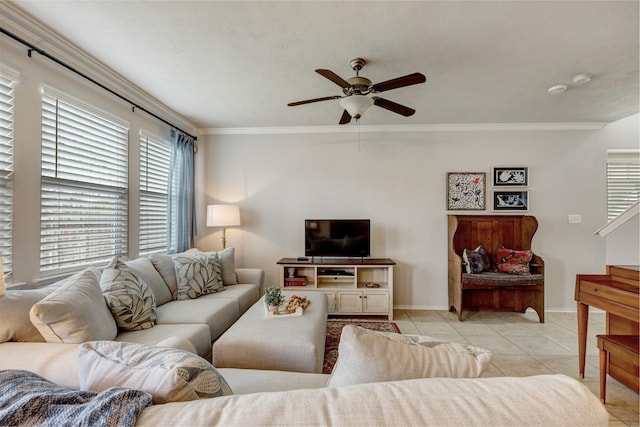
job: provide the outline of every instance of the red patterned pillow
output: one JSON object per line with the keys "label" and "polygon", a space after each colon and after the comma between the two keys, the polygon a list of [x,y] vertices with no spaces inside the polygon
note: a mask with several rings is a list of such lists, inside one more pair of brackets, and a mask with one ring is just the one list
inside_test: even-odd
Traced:
{"label": "red patterned pillow", "polygon": [[512,274],[530,274],[529,263],[531,260],[533,255],[530,250],[524,251],[520,251],[506,248],[501,245],[496,250],[494,256],[495,261],[498,271],[500,272]]}

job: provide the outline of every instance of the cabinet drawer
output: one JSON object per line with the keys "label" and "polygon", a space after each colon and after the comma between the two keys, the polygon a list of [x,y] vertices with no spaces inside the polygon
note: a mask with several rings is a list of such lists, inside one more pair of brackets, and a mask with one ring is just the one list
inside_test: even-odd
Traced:
{"label": "cabinet drawer", "polygon": [[583,280],[580,284],[580,292],[586,294],[607,300],[614,301],[624,305],[636,308],[640,307],[639,299],[637,293],[632,293],[626,290],[617,288],[609,284],[605,284],[592,281]]}

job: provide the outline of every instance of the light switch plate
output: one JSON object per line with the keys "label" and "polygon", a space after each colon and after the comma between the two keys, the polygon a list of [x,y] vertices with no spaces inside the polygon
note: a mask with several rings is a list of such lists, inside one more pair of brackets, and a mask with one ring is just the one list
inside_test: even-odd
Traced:
{"label": "light switch plate", "polygon": [[576,224],[581,223],[581,215],[579,214],[569,214],[568,217],[568,223],[572,224]]}

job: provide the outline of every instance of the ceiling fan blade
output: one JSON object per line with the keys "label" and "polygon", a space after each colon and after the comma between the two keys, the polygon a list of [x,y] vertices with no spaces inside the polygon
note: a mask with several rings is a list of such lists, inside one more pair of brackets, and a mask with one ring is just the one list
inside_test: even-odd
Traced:
{"label": "ceiling fan blade", "polygon": [[406,117],[413,115],[415,112],[415,110],[411,108],[405,106],[382,98],[377,97],[373,97],[375,105]]}
{"label": "ceiling fan blade", "polygon": [[346,81],[330,70],[324,69],[316,69],[315,71],[319,74],[335,83],[336,84],[343,88],[349,88],[351,85]]}
{"label": "ceiling fan blade", "polygon": [[373,92],[381,92],[402,87],[423,83],[426,81],[426,77],[420,73],[412,73],[414,74],[407,75],[372,85]]}
{"label": "ceiling fan blade", "polygon": [[340,125],[344,124],[348,124],[351,120],[351,116],[347,110],[345,109],[342,115],[339,123]]}
{"label": "ceiling fan blade", "polygon": [[339,96],[326,96],[328,97],[317,98],[294,102],[287,104],[289,106],[296,106],[311,103],[323,101],[328,100],[337,99],[341,97]]}

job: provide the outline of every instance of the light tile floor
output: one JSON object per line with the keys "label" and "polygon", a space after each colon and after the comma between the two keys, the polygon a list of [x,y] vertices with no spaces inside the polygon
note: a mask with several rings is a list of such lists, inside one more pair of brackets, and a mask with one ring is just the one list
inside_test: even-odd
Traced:
{"label": "light tile floor", "polygon": [[[589,317],[585,379],[580,378],[578,364],[577,321],[575,313],[565,313],[547,312],[544,324],[539,323],[537,314],[529,309],[525,314],[513,313],[470,312],[465,314],[465,321],[459,322],[455,313],[445,311],[395,310],[394,319],[402,333],[412,333],[432,336],[455,342],[466,343],[491,350],[494,354],[491,365],[483,376],[522,376],[557,373],[564,374],[582,381],[599,398],[599,357],[595,335],[605,333],[605,315],[601,312],[591,312]],[[611,415],[610,426],[639,426],[639,395],[613,378],[607,377],[607,400],[606,407]]]}

